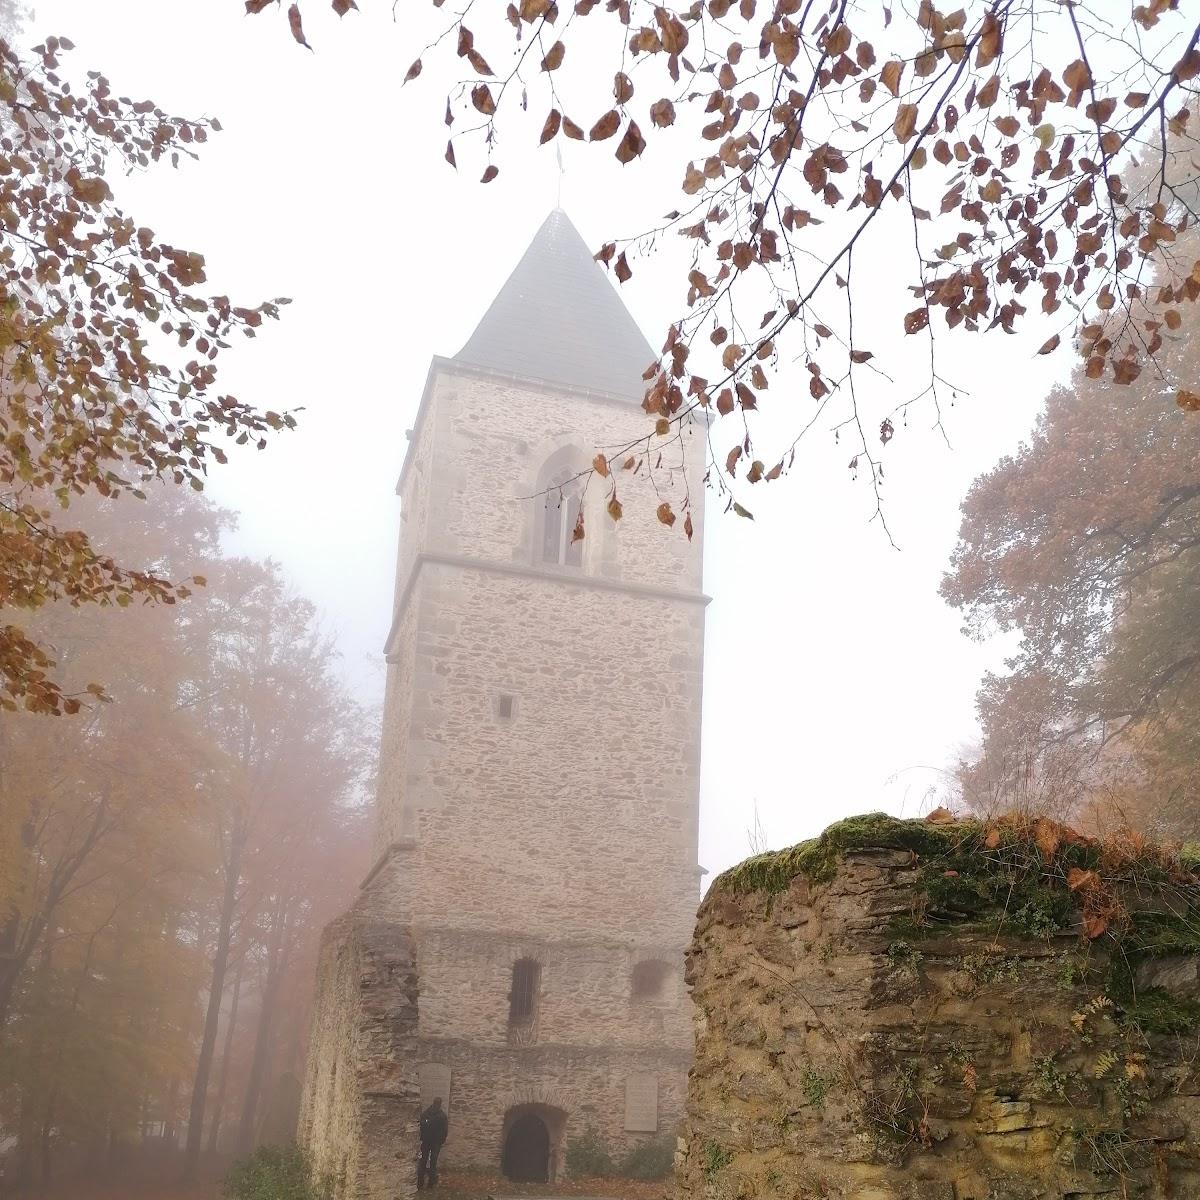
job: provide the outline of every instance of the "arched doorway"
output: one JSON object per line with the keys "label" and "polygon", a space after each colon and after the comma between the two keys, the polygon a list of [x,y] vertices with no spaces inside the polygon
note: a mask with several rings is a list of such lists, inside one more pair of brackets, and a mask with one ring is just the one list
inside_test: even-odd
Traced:
{"label": "arched doorway", "polygon": [[550,1177],[550,1134],[545,1122],[536,1112],[528,1111],[513,1119],[505,1138],[502,1160],[503,1173],[510,1180],[521,1182],[548,1182]]}
{"label": "arched doorway", "polygon": [[509,1111],[505,1118],[501,1162],[502,1172],[508,1179],[518,1182],[552,1182],[556,1172],[555,1140],[561,1121],[556,1121],[557,1112],[540,1105],[522,1105]]}

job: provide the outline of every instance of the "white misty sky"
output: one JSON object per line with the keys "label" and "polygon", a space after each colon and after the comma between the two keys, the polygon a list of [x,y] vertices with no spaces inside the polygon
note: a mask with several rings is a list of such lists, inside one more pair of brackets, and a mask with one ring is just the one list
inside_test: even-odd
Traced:
{"label": "white misty sky", "polygon": [[[218,116],[225,127],[193,162],[130,179],[119,193],[138,221],[207,257],[211,285],[244,303],[279,294],[294,298],[282,321],[227,355],[220,385],[261,407],[302,408],[299,428],[258,453],[241,454],[213,476],[211,495],[242,514],[234,549],[280,560],[298,589],[316,601],[338,638],[347,674],[367,702],[382,697],[382,643],[389,624],[399,504],[392,491],[431,355],[456,353],[557,197],[554,147],[535,147],[544,107],[505,132],[497,181],[481,186],[482,159],[461,146],[457,175],[444,161],[444,73],[429,61],[420,80],[401,90],[402,75],[427,39],[428,4],[400,0],[401,25],[380,0],[338,22],[324,0],[307,0],[305,20],[314,55],[293,44],[280,11],[247,18],[237,0],[43,0],[30,27],[34,36],[68,35],[78,48],[63,60],[68,75],[102,68],[119,94],[152,98],[170,113]],[[925,406],[913,409],[884,456],[887,515],[898,550],[871,519],[874,503],[864,475],[855,482],[845,467],[855,447],[819,422],[804,441],[790,477],[745,499],[756,511],[754,523],[726,514],[710,495],[704,583],[708,594],[700,863],[715,872],[745,856],[755,808],[772,847],[795,842],[843,815],[876,809],[915,814],[927,787],[975,732],[974,695],[982,670],[1001,661],[1000,648],[972,645],[936,592],[958,529],[958,506],[971,480],[1025,435],[1052,379],[1066,373],[1068,360],[1033,358],[1051,328],[1032,325],[1026,335],[941,338],[941,373],[970,389],[946,413],[948,449]],[[654,156],[621,169],[607,152],[567,142],[561,203],[591,245],[645,229],[674,204],[687,155],[682,135],[650,138]],[[893,330],[903,309],[868,302],[911,271],[911,230],[884,228],[856,259],[862,308],[855,325],[870,332],[886,314]],[[682,246],[658,248],[622,292],[655,346],[680,305]],[[925,346],[880,355],[896,382],[864,400],[880,415],[920,388]],[[813,404],[794,367],[773,386],[778,410],[807,418]],[[602,110],[581,101],[575,117],[586,129]]]}

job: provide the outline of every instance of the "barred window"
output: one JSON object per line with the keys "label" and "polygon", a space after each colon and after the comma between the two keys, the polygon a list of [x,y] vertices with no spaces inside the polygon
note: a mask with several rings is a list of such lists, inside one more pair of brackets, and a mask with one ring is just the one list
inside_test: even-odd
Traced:
{"label": "barred window", "polygon": [[528,1024],[534,1019],[540,978],[540,964],[534,959],[519,959],[513,964],[509,1020],[510,1025]]}

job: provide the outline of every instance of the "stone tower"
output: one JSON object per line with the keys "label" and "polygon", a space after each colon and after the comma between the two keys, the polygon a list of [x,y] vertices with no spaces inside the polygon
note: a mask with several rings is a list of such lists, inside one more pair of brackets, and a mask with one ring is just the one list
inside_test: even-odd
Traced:
{"label": "stone tower", "polygon": [[[636,470],[613,472],[624,516],[616,525],[605,512],[610,480],[576,480],[599,448],[611,454],[646,435],[642,373],[655,355],[566,215],[556,210],[545,222],[458,356],[433,360],[398,482],[402,519],[388,665],[378,809],[378,856],[355,905],[325,935],[300,1133],[317,1170],[338,1180],[341,1196],[381,1200],[412,1190],[418,1106],[442,1095],[451,1121],[443,1164],[538,1180],[560,1175],[570,1139],[595,1130],[618,1158],[650,1138],[671,1138],[683,1112],[693,1030],[682,970],[698,901],[697,832],[704,597],[701,590],[703,431],[664,441]],[[655,520],[656,505],[668,497],[681,520],[689,496],[695,541]],[[586,537],[571,540],[581,513]]]}

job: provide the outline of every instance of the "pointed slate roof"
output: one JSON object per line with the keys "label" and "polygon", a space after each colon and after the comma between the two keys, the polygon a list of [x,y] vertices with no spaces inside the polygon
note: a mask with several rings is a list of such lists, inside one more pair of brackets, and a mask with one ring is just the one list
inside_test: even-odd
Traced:
{"label": "pointed slate roof", "polygon": [[548,216],[476,328],[453,361],[531,380],[626,396],[639,403],[646,387],[641,374],[657,357],[593,255],[565,213],[558,208]]}

